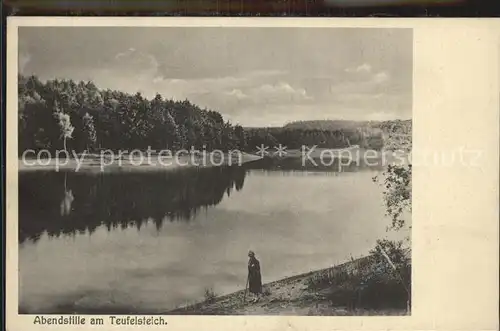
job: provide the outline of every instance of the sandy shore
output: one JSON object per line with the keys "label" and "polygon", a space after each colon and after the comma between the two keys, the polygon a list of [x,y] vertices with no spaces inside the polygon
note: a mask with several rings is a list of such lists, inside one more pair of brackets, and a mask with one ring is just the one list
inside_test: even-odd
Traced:
{"label": "sandy shore", "polygon": [[[244,301],[245,291],[241,290],[227,295],[217,297],[210,302],[206,301],[168,311],[166,315],[271,315],[334,316],[369,315],[407,315],[407,309],[401,308],[367,309],[356,306],[356,298],[347,303],[345,299],[347,293],[343,284],[338,284],[324,288],[319,288],[311,285],[315,280],[323,278],[325,274],[344,273],[354,275],[372,272],[373,258],[368,256],[333,267],[310,272],[268,283],[263,285],[264,294],[258,302],[252,302],[253,297],[247,295]],[[346,283],[350,282],[347,278]]]}
{"label": "sandy shore", "polygon": [[[59,159],[54,157],[38,159],[34,158],[18,159],[18,171],[61,170],[88,171],[93,172],[126,171],[153,171],[170,170],[185,167],[205,167],[242,164],[259,160],[264,157],[256,154],[242,152],[238,154],[196,154],[170,155],[170,156],[154,154],[147,156],[145,152],[142,156],[124,154],[119,157],[113,157],[105,153],[101,154],[73,154],[68,160],[63,157]],[[275,151],[266,151],[265,157],[272,159],[301,159],[305,161],[324,162],[331,163],[330,158],[337,158],[346,164],[355,163],[361,160],[368,162],[373,165],[380,165],[392,163],[399,163],[407,157],[395,156],[392,151],[375,151],[360,149],[357,145],[347,148],[335,149],[313,148],[305,152],[301,150],[287,150],[283,155]]]}

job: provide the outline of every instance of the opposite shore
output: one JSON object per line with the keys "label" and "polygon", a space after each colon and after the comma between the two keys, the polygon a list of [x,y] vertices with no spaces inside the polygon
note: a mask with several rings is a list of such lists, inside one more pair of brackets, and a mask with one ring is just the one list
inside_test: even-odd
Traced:
{"label": "opposite shore", "polygon": [[235,165],[247,163],[261,159],[259,156],[247,153],[240,153],[239,155],[221,154],[206,158],[199,155],[186,155],[172,156],[150,155],[153,161],[147,159],[143,157],[138,158],[127,154],[117,157],[90,153],[88,154],[79,154],[67,159],[46,158],[41,160],[33,158],[23,160],[19,158],[19,171],[56,170],[95,171],[132,171],[171,170],[183,167],[205,167]]}
{"label": "opposite shore", "polygon": [[40,154],[31,153],[29,157],[24,156],[18,160],[19,171],[55,170],[98,171],[127,171],[170,170],[182,167],[206,167],[239,165],[264,159],[285,160],[300,160],[303,165],[326,167],[331,166],[335,162],[339,162],[344,166],[348,166],[354,163],[359,164],[361,160],[363,164],[379,166],[385,163],[404,163],[405,155],[399,158],[389,151],[366,150],[354,145],[350,147],[330,149],[324,148],[306,147],[302,150],[267,150],[261,153],[254,153],[235,151],[230,153],[221,151],[188,153],[171,153],[167,155],[159,153],[151,153],[137,150],[138,153],[112,153],[111,151],[103,153],[80,153],[59,151],[62,152],[53,156],[48,153],[46,157],[40,157]]}

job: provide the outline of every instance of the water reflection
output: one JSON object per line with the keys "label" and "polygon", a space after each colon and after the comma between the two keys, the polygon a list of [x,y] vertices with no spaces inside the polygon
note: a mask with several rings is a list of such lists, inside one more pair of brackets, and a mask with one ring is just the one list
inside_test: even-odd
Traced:
{"label": "water reflection", "polygon": [[20,173],[19,178],[19,241],[23,242],[28,239],[36,242],[45,231],[49,236],[74,235],[78,233],[93,233],[98,226],[106,225],[109,230],[113,228],[134,226],[138,229],[150,220],[159,229],[164,221],[182,220],[187,221],[193,218],[200,208],[205,208],[219,204],[227,193],[229,196],[234,188],[238,191],[243,188],[245,177],[245,169],[238,167],[219,167],[215,168],[183,169],[181,171],[95,174],[71,172],[42,172]]}
{"label": "water reflection", "polygon": [[49,171],[24,172],[19,175],[19,237],[20,313],[97,313],[113,314],[124,313],[147,314],[164,312],[176,306],[203,300],[204,289],[211,288],[218,294],[226,294],[241,289],[245,285],[247,252],[249,248],[258,251],[264,268],[263,281],[267,282],[342,262],[352,256],[364,255],[385,233],[384,209],[380,202],[380,187],[372,183],[373,172],[338,172],[336,167],[313,168],[305,169],[300,164],[264,159],[241,167],[184,169],[174,172],[151,172],[147,170],[113,173],[57,173]]}
{"label": "water reflection", "polygon": [[67,173],[64,173],[64,196],[61,202],[60,207],[60,215],[63,216],[67,216],[70,214],[72,207],[71,207],[74,200],[74,197],[71,189],[68,190],[67,185]]}
{"label": "water reflection", "polygon": [[104,173],[63,172],[43,171],[20,173],[19,178],[19,243],[28,240],[37,241],[45,231],[49,236],[72,235],[79,233],[93,233],[99,225],[104,225],[110,230],[114,228],[134,226],[139,229],[147,222],[153,222],[159,230],[164,221],[184,220],[189,221],[194,217],[200,208],[205,208],[219,204],[225,195],[229,196],[234,189],[242,191],[247,171],[254,171],[274,173],[278,171],[285,175],[292,175],[313,173],[337,175],[341,173],[377,169],[377,167],[357,163],[343,164],[337,159],[329,164],[308,161],[303,164],[301,158],[265,158],[242,166],[182,169],[165,172],[132,172]]}
{"label": "water reflection", "polygon": [[247,169],[274,171],[287,171],[296,173],[303,172],[320,172],[324,174],[330,173],[333,174],[337,174],[345,172],[357,172],[366,170],[368,171],[379,170],[383,170],[383,161],[381,158],[364,160],[362,157],[351,161],[345,160],[341,160],[338,158],[317,158],[295,157],[290,157],[276,158],[266,157],[262,159],[245,165]]}

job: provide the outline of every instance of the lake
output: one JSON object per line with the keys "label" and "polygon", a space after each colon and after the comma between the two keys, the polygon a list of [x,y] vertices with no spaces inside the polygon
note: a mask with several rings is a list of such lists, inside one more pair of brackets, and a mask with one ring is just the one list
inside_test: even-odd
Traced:
{"label": "lake", "polygon": [[98,173],[38,171],[19,173],[19,305],[21,313],[158,313],[203,299],[206,288],[220,295],[245,288],[248,249],[254,250],[261,263],[263,283],[317,269],[325,268],[367,254],[377,240],[387,235],[385,228],[390,222],[384,215],[381,190],[371,179],[381,170],[361,167],[350,167],[340,172],[335,168],[307,170],[285,163],[280,164],[267,160],[236,167],[191,168],[169,171]]}

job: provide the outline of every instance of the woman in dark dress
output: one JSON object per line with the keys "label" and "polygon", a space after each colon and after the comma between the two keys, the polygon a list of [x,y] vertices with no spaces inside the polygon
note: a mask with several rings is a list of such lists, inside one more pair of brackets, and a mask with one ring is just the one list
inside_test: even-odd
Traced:
{"label": "woman in dark dress", "polygon": [[255,258],[255,254],[253,251],[249,251],[248,256],[249,256],[248,269],[248,277],[249,289],[250,293],[254,294],[256,297],[254,301],[258,300],[262,291],[262,287],[261,274],[260,265],[259,261]]}

